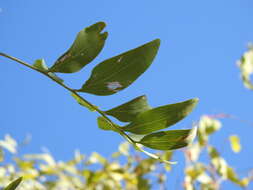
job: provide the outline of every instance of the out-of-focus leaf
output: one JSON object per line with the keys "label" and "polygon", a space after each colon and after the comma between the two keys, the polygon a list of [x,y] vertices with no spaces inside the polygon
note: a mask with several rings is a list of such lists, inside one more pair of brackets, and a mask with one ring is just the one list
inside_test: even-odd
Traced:
{"label": "out-of-focus leaf", "polygon": [[72,73],[76,72],[80,70],[86,65],[89,63],[99,54],[103,47],[108,34],[107,32],[101,33],[101,32],[104,28],[106,26],[104,22],[99,22],[97,23],[92,25],[80,31],[77,36],[74,42],[68,51],[58,58],[56,62],[49,70],[52,72],[68,73]]}
{"label": "out-of-focus leaf", "polygon": [[113,128],[111,123],[107,121],[104,117],[98,117],[97,120],[98,127],[103,130],[110,130],[115,131],[114,128]]}
{"label": "out-of-focus leaf", "polygon": [[91,156],[89,158],[87,164],[90,164],[99,163],[103,165],[105,165],[107,162],[107,160],[102,156],[98,153],[97,152],[93,152]]}
{"label": "out-of-focus leaf", "polygon": [[150,190],[151,188],[151,186],[149,180],[144,178],[141,176],[139,176],[138,179],[138,186],[137,184],[138,190]]}
{"label": "out-of-focus leaf", "polygon": [[14,158],[14,159],[19,167],[20,169],[25,170],[33,169],[34,165],[34,161],[28,161],[22,160],[18,158]]}
{"label": "out-of-focus leaf", "polygon": [[135,167],[134,172],[135,172],[137,176],[141,176],[146,174],[154,170],[155,168],[155,163],[157,162],[156,160],[151,158],[149,158],[141,160],[137,166]]}
{"label": "out-of-focus leaf", "polygon": [[6,187],[2,190],[15,190],[21,182],[22,181],[22,177],[19,178],[12,182]]}
{"label": "out-of-focus leaf", "polygon": [[44,153],[40,154],[30,154],[24,155],[24,158],[30,160],[41,160],[45,162],[45,164],[46,162],[48,166],[54,167],[56,165],[56,161],[54,159],[51,154],[47,153]]}
{"label": "out-of-focus leaf", "polygon": [[220,129],[221,128],[221,124],[219,120],[211,118],[211,117],[206,116],[202,116],[199,122],[198,133],[198,138],[199,144],[201,147],[205,146],[208,142],[209,136]]}
{"label": "out-of-focus leaf", "polygon": [[216,150],[217,149],[212,146],[208,146],[208,153],[211,159],[218,158],[216,157],[220,157],[220,155],[218,151]]}
{"label": "out-of-focus leaf", "polygon": [[205,172],[205,167],[204,165],[200,163],[196,163],[195,165],[190,166],[185,169],[185,173],[187,177],[188,175],[191,179],[192,180],[196,180],[199,176]]}
{"label": "out-of-focus leaf", "polygon": [[232,151],[236,153],[239,153],[241,150],[240,140],[238,136],[236,135],[231,135],[229,138]]}
{"label": "out-of-focus leaf", "polygon": [[2,148],[0,148],[0,162],[3,162],[4,160],[4,153]]}
{"label": "out-of-focus leaf", "polygon": [[114,116],[116,118],[121,121],[125,122],[129,122],[134,120],[138,114],[148,110],[152,108],[148,105],[146,96],[140,96],[128,102],[116,107],[105,112],[108,115]]}
{"label": "out-of-focus leaf", "polygon": [[244,177],[246,178],[241,179],[240,184],[240,186],[245,187],[247,187],[249,185],[250,179],[248,177]]}
{"label": "out-of-focus leaf", "polygon": [[119,148],[119,153],[120,153],[126,156],[130,156],[129,155],[130,144],[127,142],[122,143],[120,144],[118,150]]}
{"label": "out-of-focus leaf", "polygon": [[80,105],[85,107],[89,109],[91,111],[96,111],[93,107],[88,104],[75,94],[73,93],[71,93],[71,95]]}
{"label": "out-of-focus leaf", "polygon": [[186,158],[190,161],[194,162],[198,160],[202,149],[199,143],[200,142],[194,142],[196,143],[192,143],[191,146],[190,146],[184,151],[185,155]]}
{"label": "out-of-focus leaf", "polygon": [[229,167],[227,167],[227,178],[231,181],[235,183],[240,185],[240,180],[237,175],[233,168]]}
{"label": "out-of-focus leaf", "polygon": [[9,135],[5,135],[5,136],[4,140],[0,140],[0,147],[1,147],[5,149],[14,154],[18,151],[16,150],[17,146],[17,142]]}
{"label": "out-of-focus leaf", "polygon": [[241,76],[245,87],[250,89],[253,90],[253,85],[250,79],[250,78],[253,73],[253,49],[251,46],[247,52],[246,51],[239,62],[238,60],[238,64],[241,71]]}
{"label": "out-of-focus leaf", "polygon": [[49,70],[44,60],[45,59],[38,59],[34,62],[33,67],[34,67],[39,70],[43,72],[45,72],[51,77],[55,80],[61,83],[62,83],[65,81],[59,77],[55,74],[51,72],[47,71]]}
{"label": "out-of-focus leaf", "polygon": [[199,124],[199,129],[201,133],[202,131],[208,135],[210,135],[215,132],[219,130],[221,128],[221,124],[220,121],[217,120],[209,117],[208,116],[205,116],[201,117]]}
{"label": "out-of-focus leaf", "polygon": [[219,153],[216,149],[216,148],[212,146],[208,146],[208,153],[210,157],[211,161],[212,164],[217,171],[217,172],[223,179],[227,179],[228,177],[228,173],[229,167],[225,159],[221,157]]}
{"label": "out-of-focus leaf", "polygon": [[110,95],[122,90],[127,87],[135,81],[151,64],[157,53],[160,43],[160,39],[155,40],[150,42],[139,47],[126,52],[119,55],[106,60],[99,64],[94,68],[90,77],[82,87],[79,91],[93,94],[98,95]]}
{"label": "out-of-focus leaf", "polygon": [[186,146],[190,143],[191,143],[194,138],[196,134],[196,128],[195,128],[191,130],[177,130],[163,131],[154,133],[147,135],[143,138],[137,143],[143,144],[143,145],[153,149],[162,150],[171,150],[181,148]]}
{"label": "out-of-focus leaf", "polygon": [[[203,185],[204,184],[212,184],[213,182],[211,177],[205,172],[203,173],[197,177],[197,181]],[[211,190],[213,189],[209,189],[207,190]]]}
{"label": "out-of-focus leaf", "polygon": [[195,99],[191,99],[183,102],[163,106],[148,110],[144,112],[139,114],[131,123],[122,128],[123,130],[137,134],[147,134],[158,130],[163,129],[176,123],[181,120],[189,114],[197,104],[198,100],[196,97]]}

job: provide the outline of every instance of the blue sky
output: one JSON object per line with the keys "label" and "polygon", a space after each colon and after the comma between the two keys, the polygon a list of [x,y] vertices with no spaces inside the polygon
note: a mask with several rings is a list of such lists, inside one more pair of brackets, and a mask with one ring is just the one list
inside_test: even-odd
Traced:
{"label": "blue sky", "polygon": [[[190,128],[192,122],[198,120],[201,115],[208,114],[226,113],[250,122],[246,123],[237,120],[223,119],[224,127],[212,142],[217,145],[225,144],[229,134],[239,134],[242,139],[243,150],[239,156],[231,154],[228,144],[221,147],[223,154],[229,156],[230,163],[243,170],[250,168],[249,163],[253,156],[251,145],[253,121],[252,114],[252,103],[253,93],[243,87],[239,77],[239,71],[235,63],[246,49],[247,42],[253,41],[252,9],[253,4],[251,0],[221,0],[203,1],[199,0],[185,1],[164,1],[132,0],[125,1],[119,0],[95,0],[91,1],[79,0],[70,1],[66,0],[45,1],[23,0],[0,0],[0,21],[1,25],[0,36],[0,51],[10,54],[30,63],[39,58],[44,58],[48,65],[52,65],[57,58],[71,45],[77,33],[82,29],[98,21],[103,21],[107,23],[106,31],[110,33],[102,53],[79,73],[61,75],[70,86],[77,88],[85,82],[94,66],[103,60],[157,38],[161,38],[161,45],[160,50],[152,66],[131,86],[115,95],[102,97],[87,94],[83,94],[87,99],[102,108],[107,109],[123,103],[145,93],[152,107],[181,101],[199,96],[200,102],[193,114],[170,129]],[[115,151],[118,145],[123,139],[116,134],[99,130],[96,124],[96,115],[79,106],[64,89],[58,86],[43,76],[22,66],[1,57],[0,62],[0,83],[1,87],[0,102],[0,113],[1,139],[7,132],[20,141],[28,134],[32,134],[32,143],[23,149],[24,152],[39,152],[42,147],[47,147],[56,158],[65,160],[71,158],[74,149],[79,148],[83,153],[88,154],[94,151],[107,155]]]}

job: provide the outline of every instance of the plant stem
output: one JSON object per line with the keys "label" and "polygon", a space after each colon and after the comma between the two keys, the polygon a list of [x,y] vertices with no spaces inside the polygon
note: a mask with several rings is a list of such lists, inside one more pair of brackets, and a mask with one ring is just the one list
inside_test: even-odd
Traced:
{"label": "plant stem", "polygon": [[163,160],[158,156],[148,152],[142,149],[135,140],[134,140],[121,129],[115,124],[111,121],[111,119],[107,117],[105,113],[96,106],[91,103],[78,94],[75,90],[67,86],[63,83],[49,75],[50,72],[47,72],[39,69],[19,59],[9,55],[0,52],[0,56],[10,59],[23,65],[24,66],[36,71],[39,72],[52,80],[67,90],[75,95],[83,101],[107,120],[114,129],[131,144],[135,147],[134,148],[140,151],[153,158],[166,163],[172,164],[175,162],[169,162],[165,160]]}
{"label": "plant stem", "polygon": [[6,54],[0,52],[0,56],[2,56],[8,58],[21,64],[33,70],[37,71],[46,76],[70,92],[74,94],[91,107],[107,120],[113,127],[116,131],[129,140],[130,140],[131,143],[135,143],[135,141],[130,137],[126,134],[117,126],[105,115],[103,111],[102,111],[96,106],[95,106],[91,103],[78,94],[76,91],[62,83],[55,79],[46,72],[38,69],[35,67],[27,63],[12,56],[10,56]]}

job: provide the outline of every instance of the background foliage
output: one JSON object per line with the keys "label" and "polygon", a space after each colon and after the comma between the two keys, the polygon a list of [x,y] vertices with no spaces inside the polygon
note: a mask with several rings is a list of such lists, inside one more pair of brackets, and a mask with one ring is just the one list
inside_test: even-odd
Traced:
{"label": "background foliage", "polygon": [[[0,141],[2,166],[0,168],[0,187],[4,187],[11,181],[23,175],[23,181],[19,187],[20,190],[35,190],[57,189],[66,190],[85,189],[89,190],[112,189],[144,190],[155,189],[171,189],[166,184],[168,173],[177,169],[177,165],[162,164],[156,160],[151,158],[145,158],[137,152],[129,147],[129,143],[125,142],[120,145],[118,151],[112,154],[110,158],[106,158],[94,151],[90,156],[81,154],[79,151],[75,151],[74,158],[66,162],[55,160],[50,153],[46,153],[18,155],[17,150],[18,145],[16,141],[7,134],[4,139]],[[244,176],[239,176],[233,168],[219,152],[219,147],[214,147],[209,141],[213,134],[221,130],[222,125],[220,121],[209,116],[203,116],[198,123],[198,137],[192,144],[183,150],[185,161],[185,173],[184,180],[179,182],[181,187],[187,190],[199,189],[204,190],[215,190],[222,189],[223,182],[229,181],[229,182],[246,189],[251,181],[253,180],[252,171],[248,171],[248,175]],[[236,154],[240,152],[241,148],[239,138],[235,135],[230,135],[231,148]],[[163,159],[168,160],[173,159],[173,152],[167,151],[168,152],[159,153]],[[10,153],[13,161],[4,160]]]}

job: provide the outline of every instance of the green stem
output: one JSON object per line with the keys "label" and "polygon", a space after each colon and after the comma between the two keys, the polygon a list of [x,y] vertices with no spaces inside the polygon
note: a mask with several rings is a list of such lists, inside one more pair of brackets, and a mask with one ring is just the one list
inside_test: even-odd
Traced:
{"label": "green stem", "polygon": [[27,63],[12,56],[10,56],[6,54],[0,52],[0,56],[2,56],[8,58],[21,64],[31,69],[41,73],[60,85],[61,86],[70,92],[74,94],[91,107],[107,120],[112,126],[113,128],[130,142],[133,143],[135,143],[136,142],[123,131],[117,126],[106,116],[102,110],[101,110],[96,106],[95,106],[91,103],[78,94],[74,89],[70,88],[64,84],[54,78],[50,76],[47,72],[40,70],[33,66],[28,64]]}
{"label": "green stem", "polygon": [[154,154],[148,152],[142,149],[135,140],[134,140],[121,129],[115,124],[111,121],[111,119],[107,117],[105,113],[96,106],[91,103],[78,94],[75,90],[67,86],[61,82],[50,76],[48,72],[41,70],[21,60],[9,55],[0,52],[0,56],[2,56],[12,60],[21,64],[44,75],[52,80],[64,88],[78,97],[87,104],[93,109],[97,112],[103,117],[107,120],[114,129],[116,131],[123,137],[131,144],[135,147],[134,148],[140,151],[153,158],[161,161],[167,163],[172,164],[175,162],[169,162],[165,160],[163,160],[158,156]]}

